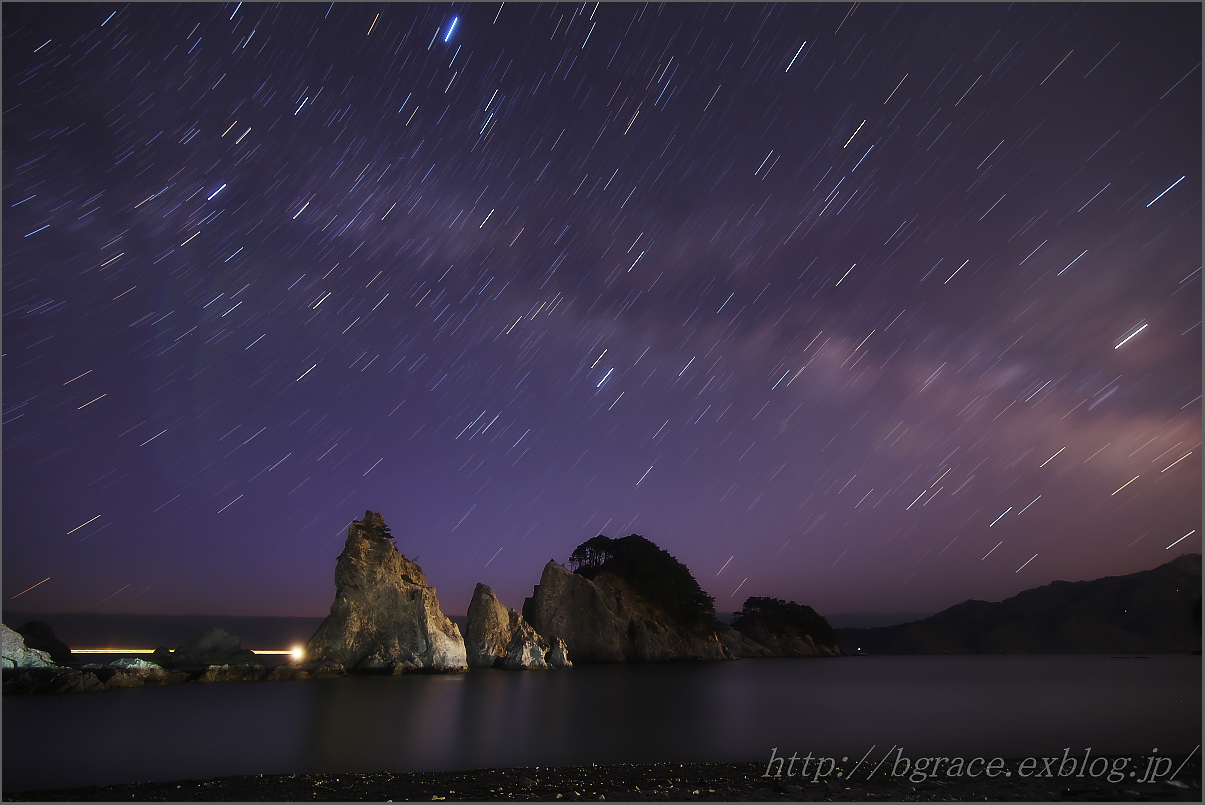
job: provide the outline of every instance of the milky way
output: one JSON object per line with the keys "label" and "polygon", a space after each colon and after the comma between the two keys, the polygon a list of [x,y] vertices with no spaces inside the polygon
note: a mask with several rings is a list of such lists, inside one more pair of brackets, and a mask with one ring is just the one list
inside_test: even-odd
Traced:
{"label": "milky way", "polygon": [[930,612],[968,598],[997,599],[1049,581],[1134,572],[1200,549],[1201,461],[1201,11],[1197,4],[312,5],[4,5],[3,410],[5,607],[23,610],[323,614],[348,522],[381,510],[403,552],[423,565],[448,612],[462,613],[478,580],[518,607],[545,565],[593,535],[643,534],[687,564],[724,612],[753,594],[795,599],[825,612]]}

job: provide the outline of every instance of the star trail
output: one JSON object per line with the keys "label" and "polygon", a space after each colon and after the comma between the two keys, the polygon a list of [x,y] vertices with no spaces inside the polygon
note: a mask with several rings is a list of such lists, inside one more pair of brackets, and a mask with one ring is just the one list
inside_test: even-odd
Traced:
{"label": "star trail", "polygon": [[3,369],[4,571],[6,605],[26,610],[321,615],[330,602],[332,568],[350,519],[381,510],[404,553],[420,561],[449,613],[463,613],[479,580],[517,608],[546,563],[594,535],[644,534],[687,564],[724,612],[752,594],[807,602],[822,613],[935,611],[968,598],[995,600],[1049,581],[1134,572],[1201,548],[1201,10],[1194,4],[305,4],[4,5]]}

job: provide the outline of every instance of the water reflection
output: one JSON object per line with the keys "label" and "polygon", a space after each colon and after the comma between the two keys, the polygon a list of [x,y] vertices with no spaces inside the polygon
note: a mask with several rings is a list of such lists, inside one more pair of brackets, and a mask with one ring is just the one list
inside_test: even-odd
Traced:
{"label": "water reflection", "polygon": [[400,678],[380,676],[325,681],[321,683],[296,683],[304,688],[299,699],[307,714],[299,735],[302,752],[300,762],[303,768],[318,771],[347,771],[370,772],[394,770],[399,762],[409,768],[435,768],[441,759],[455,756],[455,734],[441,725],[459,716],[467,675],[451,676],[421,676]]}
{"label": "water reflection", "polygon": [[451,676],[357,677],[323,681],[195,685],[62,696],[4,697],[4,791],[257,773],[449,770],[501,766],[762,759],[771,749],[861,757],[873,745],[877,756],[894,743],[912,754],[1017,757],[1092,746],[1095,753],[1187,752],[1200,740],[1200,657],[1156,657],[1142,661],[1070,656],[962,656],[771,660],[689,665],[583,666],[557,671],[479,671]]}

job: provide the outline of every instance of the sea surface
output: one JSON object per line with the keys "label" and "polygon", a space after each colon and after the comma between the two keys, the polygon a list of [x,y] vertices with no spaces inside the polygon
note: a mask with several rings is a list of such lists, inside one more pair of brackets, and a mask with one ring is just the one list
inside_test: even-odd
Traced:
{"label": "sea surface", "polygon": [[788,754],[880,759],[896,746],[905,756],[1022,757],[1070,753],[1188,754],[1201,735],[1201,658],[1197,656],[865,656],[844,658],[747,660],[728,663],[582,666],[556,671],[480,671],[448,676],[350,677],[336,680],[198,684],[53,696],[5,696],[3,700],[3,791],[275,773],[436,771],[508,766],[587,765],[593,763],[767,760]]}

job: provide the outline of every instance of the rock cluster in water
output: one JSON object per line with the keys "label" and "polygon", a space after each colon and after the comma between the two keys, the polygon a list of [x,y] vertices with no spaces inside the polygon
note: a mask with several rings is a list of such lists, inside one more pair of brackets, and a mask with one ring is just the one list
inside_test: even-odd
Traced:
{"label": "rock cluster in water", "polygon": [[775,599],[750,599],[733,628],[716,620],[712,601],[685,567],[666,552],[636,534],[616,541],[600,536],[580,546],[571,557],[578,573],[549,560],[522,613],[504,607],[489,586],[477,584],[470,604],[465,638],[443,611],[421,568],[398,551],[381,514],[367,510],[362,520],[353,521],[335,569],[336,595],[329,614],[304,648],[302,659],[270,669],[236,637],[215,626],[172,652],[161,646],[149,659],[124,658],[108,664],[60,665],[41,646],[69,659],[71,649],[55,639],[48,625],[33,621],[22,628],[28,638],[4,626],[3,631],[4,692],[62,692],[160,685],[188,681],[205,682],[324,678],[355,672],[460,672],[473,668],[540,669],[570,667],[573,662],[652,662],[840,654],[827,623],[811,609]]}
{"label": "rock cluster in water", "polygon": [[523,617],[542,635],[563,640],[575,662],[643,662],[729,660],[741,658],[787,656],[823,656],[843,653],[838,648],[792,641],[789,653],[776,641],[758,642],[759,634],[746,635],[714,619],[683,623],[643,597],[629,584],[614,573],[602,572],[593,581],[571,571],[554,561],[549,560],[531,597],[524,601]]}
{"label": "rock cluster in water", "polygon": [[187,643],[174,653],[163,648],[152,655],[154,662],[139,658],[122,657],[107,663],[86,663],[77,667],[54,664],[45,651],[28,648],[19,633],[4,626],[4,667],[3,692],[8,693],[64,693],[155,686],[192,681],[211,682],[309,678],[307,672],[285,666],[270,670],[250,651],[242,648],[239,639],[216,627]]}
{"label": "rock cluster in water", "polygon": [[468,670],[465,644],[458,627],[441,612],[434,588],[430,586],[420,567],[397,551],[381,513],[366,511],[363,519],[351,523],[343,552],[338,557],[335,573],[336,595],[329,614],[305,647],[302,668],[323,676],[355,670],[399,673],[415,671],[456,672]]}
{"label": "rock cluster in water", "polygon": [[516,611],[503,606],[489,586],[480,583],[476,586],[468,611],[468,625],[466,631],[466,647],[468,663],[471,668],[499,668],[517,670],[571,667],[564,641],[558,638],[546,640]]}

